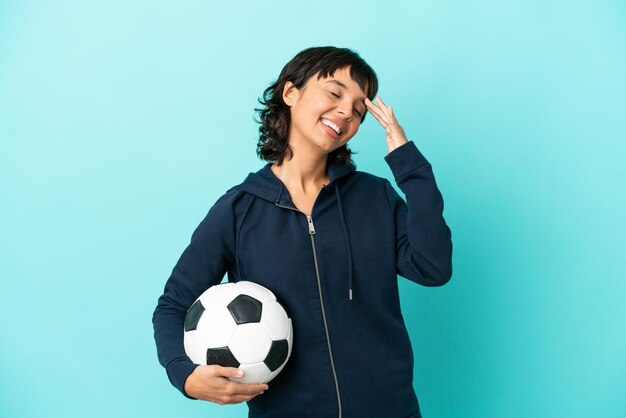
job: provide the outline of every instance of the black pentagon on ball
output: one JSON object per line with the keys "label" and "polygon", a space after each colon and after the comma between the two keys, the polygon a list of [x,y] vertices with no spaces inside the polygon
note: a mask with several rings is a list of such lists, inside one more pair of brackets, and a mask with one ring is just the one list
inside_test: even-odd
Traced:
{"label": "black pentagon on ball", "polygon": [[287,309],[286,309],[284,304],[277,298],[279,297],[276,297],[276,303],[277,303],[282,307],[286,314],[287,314],[288,318],[291,318],[287,312]]}
{"label": "black pentagon on ball", "polygon": [[225,367],[239,367],[240,364],[234,356],[228,347],[220,347],[218,348],[211,348],[207,349],[206,360],[206,365],[219,365]]}
{"label": "black pentagon on ball", "polygon": [[262,303],[256,299],[246,294],[239,294],[233,301],[229,303],[227,307],[235,321],[239,325],[249,323],[257,323],[261,321],[262,307]]}
{"label": "black pentagon on ball", "polygon": [[264,361],[267,366],[272,372],[276,370],[284,363],[287,358],[288,352],[288,340],[276,340],[278,341],[273,341],[268,354]]}
{"label": "black pentagon on ball", "polygon": [[200,301],[201,300],[196,300],[188,310],[185,318],[184,327],[185,332],[193,330],[196,330],[199,321],[202,315],[205,310],[203,306]]}

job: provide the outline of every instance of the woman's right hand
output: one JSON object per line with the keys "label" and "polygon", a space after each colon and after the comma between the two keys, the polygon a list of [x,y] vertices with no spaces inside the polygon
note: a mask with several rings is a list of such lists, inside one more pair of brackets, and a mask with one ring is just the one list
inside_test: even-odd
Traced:
{"label": "woman's right hand", "polygon": [[190,396],[199,399],[210,401],[221,405],[228,404],[235,404],[248,401],[268,389],[268,385],[263,383],[259,384],[247,384],[241,383],[227,379],[227,377],[239,378],[243,375],[236,374],[239,369],[231,367],[224,367],[216,365],[200,365],[187,377],[184,387],[185,392]]}

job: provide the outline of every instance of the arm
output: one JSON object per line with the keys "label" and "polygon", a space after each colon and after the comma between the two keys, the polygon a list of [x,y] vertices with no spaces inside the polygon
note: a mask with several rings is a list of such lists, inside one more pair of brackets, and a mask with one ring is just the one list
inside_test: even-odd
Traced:
{"label": "arm", "polygon": [[391,169],[397,184],[407,197],[407,203],[402,199],[388,180],[384,180],[386,192],[395,220],[396,240],[396,261],[398,274],[410,280],[425,286],[441,286],[448,282],[452,275],[452,249],[451,232],[443,217],[443,199],[435,181],[431,165],[420,152],[412,140],[392,150],[384,157]]}
{"label": "arm", "polygon": [[232,265],[234,258],[235,228],[233,204],[238,193],[229,191],[219,198],[192,234],[190,242],[180,257],[165,285],[164,292],[159,298],[152,319],[159,363],[165,367],[170,382],[188,398],[195,399],[187,394],[184,389],[185,381],[198,365],[192,362],[185,353],[183,339],[184,320],[189,306],[210,286],[220,283],[225,273]]}

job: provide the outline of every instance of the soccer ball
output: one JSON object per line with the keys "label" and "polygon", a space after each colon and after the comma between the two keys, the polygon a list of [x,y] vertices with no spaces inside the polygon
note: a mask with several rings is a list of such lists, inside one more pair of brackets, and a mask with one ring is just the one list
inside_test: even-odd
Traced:
{"label": "soccer ball", "polygon": [[292,344],[292,323],[285,310],[270,290],[256,283],[248,281],[240,281],[215,285],[206,290],[189,308],[184,323],[184,345],[186,353],[194,363],[204,365],[214,364],[226,367],[237,367],[244,371],[243,377],[229,379],[244,383],[268,383],[282,370],[291,354]]}

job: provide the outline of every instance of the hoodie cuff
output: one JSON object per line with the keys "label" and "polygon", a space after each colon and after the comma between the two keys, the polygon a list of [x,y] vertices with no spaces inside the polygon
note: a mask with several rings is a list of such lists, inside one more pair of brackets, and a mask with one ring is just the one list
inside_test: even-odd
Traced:
{"label": "hoodie cuff", "polygon": [[390,167],[395,177],[396,181],[405,174],[429,163],[424,156],[418,149],[413,141],[409,140],[407,143],[403,144],[390,152],[384,158]]}
{"label": "hoodie cuff", "polygon": [[187,398],[196,400],[197,398],[192,397],[187,394],[184,390],[184,386],[187,378],[199,365],[189,361],[190,360],[174,360],[167,364],[166,370],[168,377],[171,383]]}

